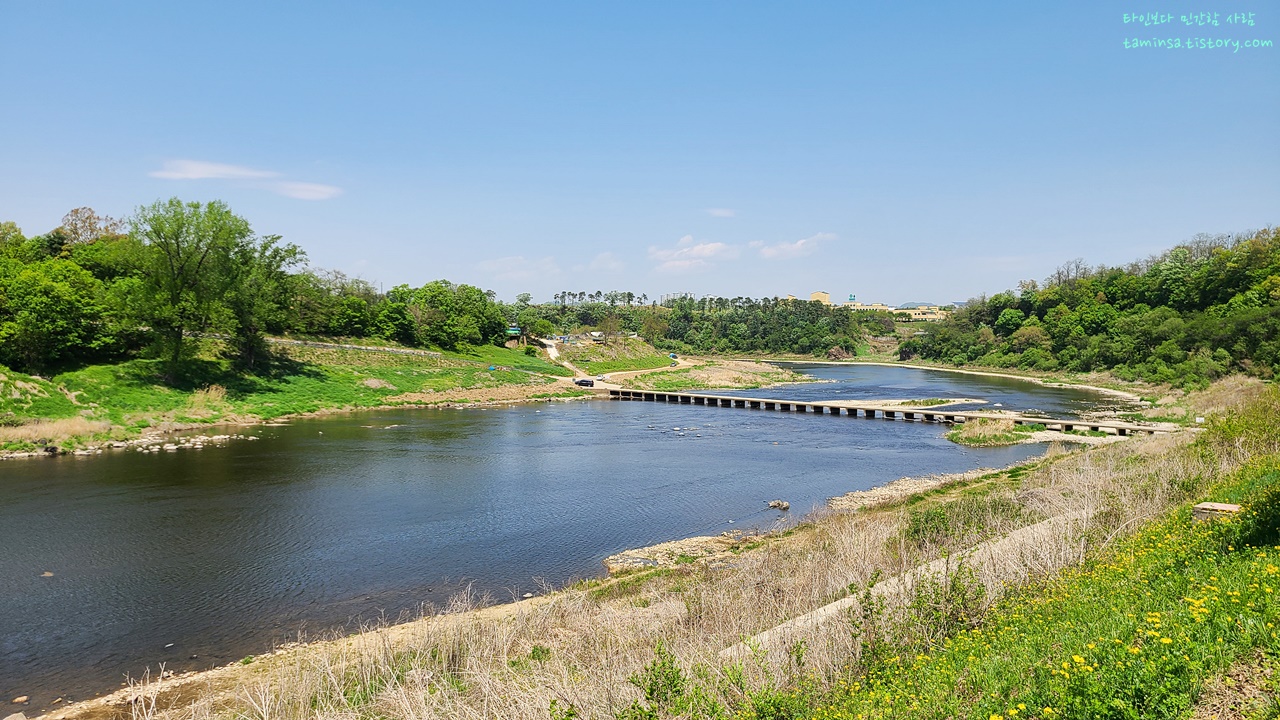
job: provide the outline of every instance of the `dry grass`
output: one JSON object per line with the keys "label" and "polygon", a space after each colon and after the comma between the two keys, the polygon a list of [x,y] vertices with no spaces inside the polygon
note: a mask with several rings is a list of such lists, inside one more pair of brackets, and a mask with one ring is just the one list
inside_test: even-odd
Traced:
{"label": "dry grass", "polygon": [[[192,681],[160,700],[155,717],[195,720],[230,717],[270,720],[317,718],[547,718],[550,702],[575,708],[579,717],[612,717],[641,695],[628,679],[652,660],[659,641],[672,652],[688,677],[718,702],[739,708],[749,690],[784,686],[794,680],[794,662],[786,650],[761,651],[736,666],[721,659],[720,652],[746,638],[843,597],[878,577],[893,577],[984,540],[1007,536],[1019,539],[975,564],[989,603],[1005,587],[1079,563],[1086,553],[1128,532],[1204,487],[1210,478],[1249,459],[1247,451],[1205,452],[1188,434],[1161,435],[1066,454],[1002,485],[989,483],[977,502],[962,483],[926,499],[946,520],[946,533],[917,533],[920,503],[819,516],[797,531],[739,556],[729,568],[716,570],[696,563],[608,580],[611,585],[569,590],[516,605],[466,613],[482,602],[472,596],[455,598],[447,613],[291,651]],[[847,617],[806,629],[804,667],[822,683],[831,680],[859,656],[859,638]],[[1008,535],[1037,522],[1037,530]],[[57,714],[76,717],[76,707]]]}
{"label": "dry grass", "polygon": [[1200,416],[1220,417],[1239,410],[1256,398],[1264,385],[1262,381],[1253,377],[1242,375],[1234,375],[1219,380],[1203,391],[1189,395],[1187,399],[1190,409]]}
{"label": "dry grass", "polygon": [[1280,697],[1275,679],[1276,659],[1267,657],[1260,651],[1255,651],[1252,655],[1236,663],[1224,674],[1209,681],[1190,716],[1192,720],[1241,720],[1273,718],[1280,714]]}
{"label": "dry grass", "polygon": [[22,443],[60,445],[74,438],[83,439],[104,434],[112,430],[109,422],[89,420],[81,417],[72,417],[52,420],[38,420],[15,426],[0,426],[0,445],[11,443]]}

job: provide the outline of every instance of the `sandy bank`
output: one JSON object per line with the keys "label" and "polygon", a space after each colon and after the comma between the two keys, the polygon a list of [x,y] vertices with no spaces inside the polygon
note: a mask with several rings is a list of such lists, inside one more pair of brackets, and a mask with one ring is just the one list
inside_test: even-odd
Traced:
{"label": "sandy bank", "polygon": [[[868,365],[875,366],[905,368],[1021,380],[1049,387],[1086,390],[1122,398],[1137,403],[1144,402],[1141,396],[1133,392],[1093,385],[1052,381],[1034,377],[988,370],[977,370],[934,366],[917,364],[851,360],[845,361],[777,360],[773,362],[789,362],[819,365],[848,366]],[[758,362],[771,362],[761,358]]]}

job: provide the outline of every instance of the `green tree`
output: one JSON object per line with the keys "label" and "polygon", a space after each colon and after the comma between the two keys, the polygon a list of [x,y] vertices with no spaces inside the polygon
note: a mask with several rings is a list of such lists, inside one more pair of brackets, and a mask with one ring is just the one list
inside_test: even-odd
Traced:
{"label": "green tree", "polygon": [[264,332],[281,332],[286,324],[292,287],[289,270],[305,262],[305,253],[295,245],[281,242],[280,236],[267,236],[260,239],[246,238],[235,246],[228,268],[230,276],[227,282],[228,290],[225,301],[234,321],[231,334],[237,362],[244,368],[253,369],[267,352]]}
{"label": "green tree", "polygon": [[3,310],[0,314],[0,355],[7,364],[31,371],[43,371],[58,362],[89,354],[111,340],[102,331],[102,307],[99,300],[103,285],[89,273],[72,262],[61,259],[52,259],[26,266],[6,281],[0,291],[3,298]]}
{"label": "green tree", "polygon": [[1002,311],[999,315],[995,323],[994,328],[995,332],[1002,336],[1006,337],[1010,336],[1021,327],[1027,316],[1019,309],[1009,308]]}
{"label": "green tree", "polygon": [[184,337],[192,331],[235,329],[235,315],[226,300],[237,279],[236,261],[253,235],[248,222],[232,213],[224,203],[215,201],[204,204],[171,199],[140,208],[130,220],[131,233],[144,247],[139,270],[148,296],[148,321],[158,337],[167,361],[165,376],[168,382],[175,382],[185,348]]}

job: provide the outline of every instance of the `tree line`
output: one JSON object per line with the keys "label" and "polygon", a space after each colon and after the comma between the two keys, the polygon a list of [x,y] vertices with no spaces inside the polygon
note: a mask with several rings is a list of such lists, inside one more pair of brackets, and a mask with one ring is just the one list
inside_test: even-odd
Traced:
{"label": "tree line", "polygon": [[37,372],[146,354],[165,359],[166,380],[176,380],[182,361],[194,351],[192,337],[211,334],[224,339],[231,359],[244,370],[253,371],[268,359],[265,335],[379,337],[411,345],[431,345],[451,349],[464,345],[502,341],[508,322],[493,295],[473,286],[434,281],[416,289],[401,285],[383,294],[366,281],[307,267],[305,251],[275,235],[257,235],[246,220],[220,202],[196,203],[173,199],[142,207],[124,220],[100,216],[87,207],[71,211],[57,229],[29,238],[12,222],[0,223],[0,362],[19,370]]}
{"label": "tree line", "polygon": [[28,238],[13,222],[0,222],[0,364],[34,373],[139,356],[163,358],[167,381],[176,381],[183,361],[196,350],[195,337],[214,336],[223,339],[227,356],[242,369],[252,372],[270,359],[265,338],[270,335],[342,338],[377,338],[406,345],[451,349],[506,342],[510,325],[536,337],[599,329],[610,335],[634,331],[661,347],[685,351],[823,353],[838,345],[852,351],[865,332],[892,330],[891,317],[872,318],[816,303],[747,298],[682,300],[667,308],[631,291],[564,291],[537,305],[526,292],[510,304],[475,286],[438,280],[416,287],[401,284],[383,293],[368,281],[310,267],[304,249],[275,235],[255,233],[249,222],[221,202],[196,203],[172,198],[141,207],[129,218],[113,220],[84,207],[68,212],[59,228]]}
{"label": "tree line", "polygon": [[996,367],[1077,371],[1110,370],[1122,378],[1200,387],[1220,375],[1240,371],[1271,379],[1280,364],[1280,231],[1272,228],[1238,235],[1199,236],[1160,255],[1122,267],[1088,267],[1081,259],[1063,265],[1042,283],[1024,280],[1017,289],[974,299],[943,322],[929,324],[922,335],[900,345],[900,356]]}
{"label": "tree line", "polygon": [[[409,346],[454,349],[507,342],[509,326],[535,337],[595,330],[609,334],[635,333],[662,349],[690,353],[850,355],[870,336],[892,334],[900,317],[813,302],[770,298],[681,298],[662,305],[630,291],[563,291],[539,304],[526,292],[506,304],[481,287],[438,280],[416,287],[401,284],[383,293],[368,281],[310,267],[303,249],[275,235],[261,235],[222,202],[192,203],[173,198],[144,206],[123,221],[98,215],[88,208],[75,209],[51,232],[28,238],[11,222],[0,223],[0,364],[33,373],[139,356],[163,358],[166,378],[173,382],[202,334],[221,337],[228,358],[248,372],[269,362],[267,335],[385,340]],[[1014,290],[972,300],[945,321],[919,324],[920,333],[900,346],[900,357],[1041,370],[1111,370],[1122,377],[1195,386],[1235,370],[1271,378],[1280,362],[1280,241],[1274,228],[1244,235],[1200,237],[1159,256],[1124,267],[1089,267],[1079,260],[1064,265],[1042,283],[1027,280]]]}

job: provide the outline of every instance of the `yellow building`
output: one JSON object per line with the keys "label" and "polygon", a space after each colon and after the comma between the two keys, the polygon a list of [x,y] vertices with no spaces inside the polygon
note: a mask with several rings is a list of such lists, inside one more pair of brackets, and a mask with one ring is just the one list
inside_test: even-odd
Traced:
{"label": "yellow building", "polygon": [[882,303],[874,303],[868,304],[855,301],[844,303],[843,306],[856,311],[870,311],[893,312],[898,312],[895,308],[886,305]]}
{"label": "yellow building", "polygon": [[910,313],[912,321],[936,321],[944,319],[948,316],[949,312],[943,309],[939,306],[918,306],[904,311]]}
{"label": "yellow building", "polygon": [[816,291],[810,294],[810,301],[817,301],[827,305],[831,305],[830,293],[823,291]]}

